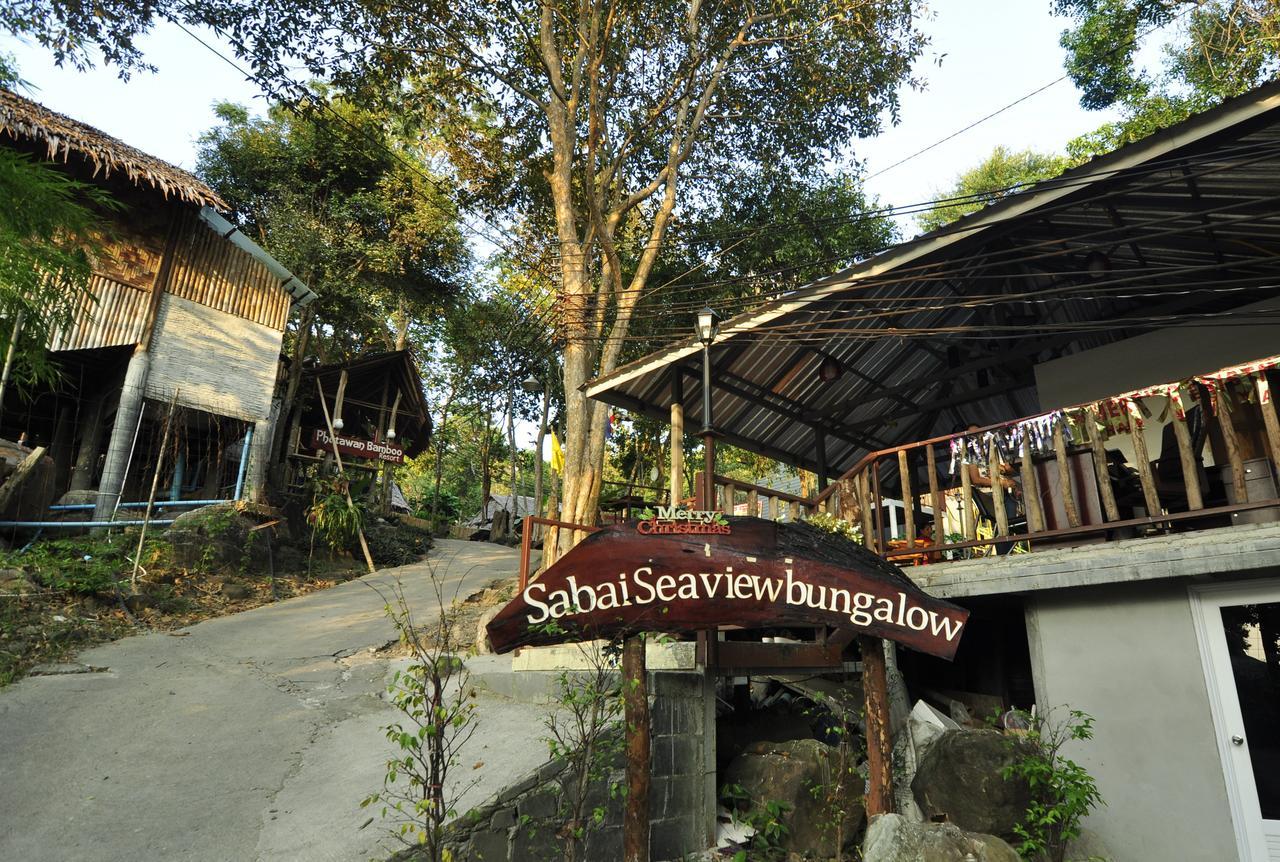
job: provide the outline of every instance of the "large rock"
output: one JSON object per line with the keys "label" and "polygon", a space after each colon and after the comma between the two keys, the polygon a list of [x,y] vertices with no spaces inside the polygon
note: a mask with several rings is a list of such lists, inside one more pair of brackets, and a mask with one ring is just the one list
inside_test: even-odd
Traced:
{"label": "large rock", "polygon": [[935,821],[943,818],[965,830],[1013,838],[1013,826],[1023,819],[1031,800],[1030,788],[1023,779],[1005,779],[1001,771],[1018,757],[1014,745],[1023,744],[994,730],[977,730],[964,729],[947,731],[934,740],[923,757],[911,785],[914,796],[926,821]]}
{"label": "large rock", "polygon": [[1015,850],[1001,838],[991,835],[965,831],[950,823],[913,823],[896,814],[882,814],[871,819],[863,845],[863,862],[1022,862]]}
{"label": "large rock", "polygon": [[811,854],[824,858],[837,854],[835,849],[837,818],[842,818],[842,852],[855,845],[865,817],[861,796],[863,781],[857,774],[846,777],[846,789],[841,799],[823,801],[815,796],[814,788],[830,784],[838,755],[836,748],[813,738],[784,742],[759,742],[750,746],[730,763],[724,777],[725,786],[738,786],[753,808],[762,809],[768,802],[780,802],[787,808],[781,819],[789,831],[783,848],[797,854]]}
{"label": "large rock", "polygon": [[165,535],[172,547],[176,564],[189,569],[239,568],[246,559],[250,544],[248,538],[253,522],[238,513],[233,503],[221,503],[195,509],[178,516]]}

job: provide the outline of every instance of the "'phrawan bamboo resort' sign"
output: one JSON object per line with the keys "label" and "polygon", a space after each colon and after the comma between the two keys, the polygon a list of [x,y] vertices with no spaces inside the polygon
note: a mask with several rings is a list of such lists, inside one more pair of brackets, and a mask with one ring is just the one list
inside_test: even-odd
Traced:
{"label": "'phrawan bamboo resort' sign", "polygon": [[[494,618],[487,628],[495,651],[644,631],[679,633],[728,625],[754,628],[828,625],[890,639],[929,654],[952,659],[968,618],[967,610],[927,595],[896,568],[878,555],[803,523],[782,524],[751,517],[726,518],[718,513],[691,513],[716,515],[720,521],[682,518],[615,525],[593,533],[534,580]],[[644,529],[653,522],[723,527],[715,532]]]}

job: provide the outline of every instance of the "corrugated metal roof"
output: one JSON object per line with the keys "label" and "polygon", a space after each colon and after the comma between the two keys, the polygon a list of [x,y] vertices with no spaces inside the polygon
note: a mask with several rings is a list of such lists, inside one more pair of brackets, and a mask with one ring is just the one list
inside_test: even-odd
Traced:
{"label": "corrugated metal roof", "polygon": [[[1036,362],[1105,344],[1199,315],[1214,315],[1276,294],[1280,280],[1280,84],[1270,84],[1176,126],[1035,186],[924,237],[910,241],[723,324],[712,349],[714,425],[728,442],[810,470],[820,469],[819,438],[824,442],[829,475],[838,475],[871,450],[949,432],[969,422],[986,425],[1039,411],[1031,369]],[[688,338],[587,384],[587,395],[664,420],[670,413],[673,375],[680,375],[688,422],[700,421],[702,346]],[[835,380],[824,384],[817,371],[827,356],[843,369]]]}

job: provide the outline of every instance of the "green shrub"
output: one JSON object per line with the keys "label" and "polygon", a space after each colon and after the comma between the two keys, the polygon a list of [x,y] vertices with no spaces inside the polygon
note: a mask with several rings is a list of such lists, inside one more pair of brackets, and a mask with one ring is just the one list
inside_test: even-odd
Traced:
{"label": "green shrub", "polygon": [[[1029,724],[1025,736],[1009,736],[1009,744],[1017,755],[1015,761],[1002,771],[1005,778],[1018,777],[1028,782],[1033,799],[1022,821],[1013,828],[1021,841],[1016,849],[1024,859],[1063,862],[1068,844],[1080,834],[1080,823],[1090,810],[1104,803],[1093,778],[1087,770],[1062,754],[1062,748],[1070,741],[1084,741],[1092,738],[1094,719],[1080,710],[1069,710],[1066,720],[1054,721],[1050,712],[1037,715],[1017,710],[1017,714]],[[1030,746],[1020,744],[1024,738]]]}
{"label": "green shrub", "polygon": [[127,576],[132,565],[126,558],[128,542],[122,539],[114,544],[88,537],[51,540],[35,543],[23,555],[11,555],[11,562],[24,568],[40,583],[50,588],[78,595],[104,594],[112,591],[115,579]]}

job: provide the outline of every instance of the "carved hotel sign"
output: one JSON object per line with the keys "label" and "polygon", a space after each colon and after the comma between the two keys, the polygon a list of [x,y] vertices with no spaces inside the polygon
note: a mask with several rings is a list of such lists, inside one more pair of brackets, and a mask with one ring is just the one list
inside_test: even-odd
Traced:
{"label": "carved hotel sign", "polygon": [[506,652],[520,646],[553,643],[645,631],[688,632],[724,625],[758,628],[828,625],[882,637],[946,659],[953,658],[969,614],[966,610],[927,595],[897,569],[877,555],[804,524],[780,524],[756,518],[725,518],[717,513],[688,513],[691,517],[664,517],[608,527],[591,535],[534,580],[487,626],[495,652]]}

